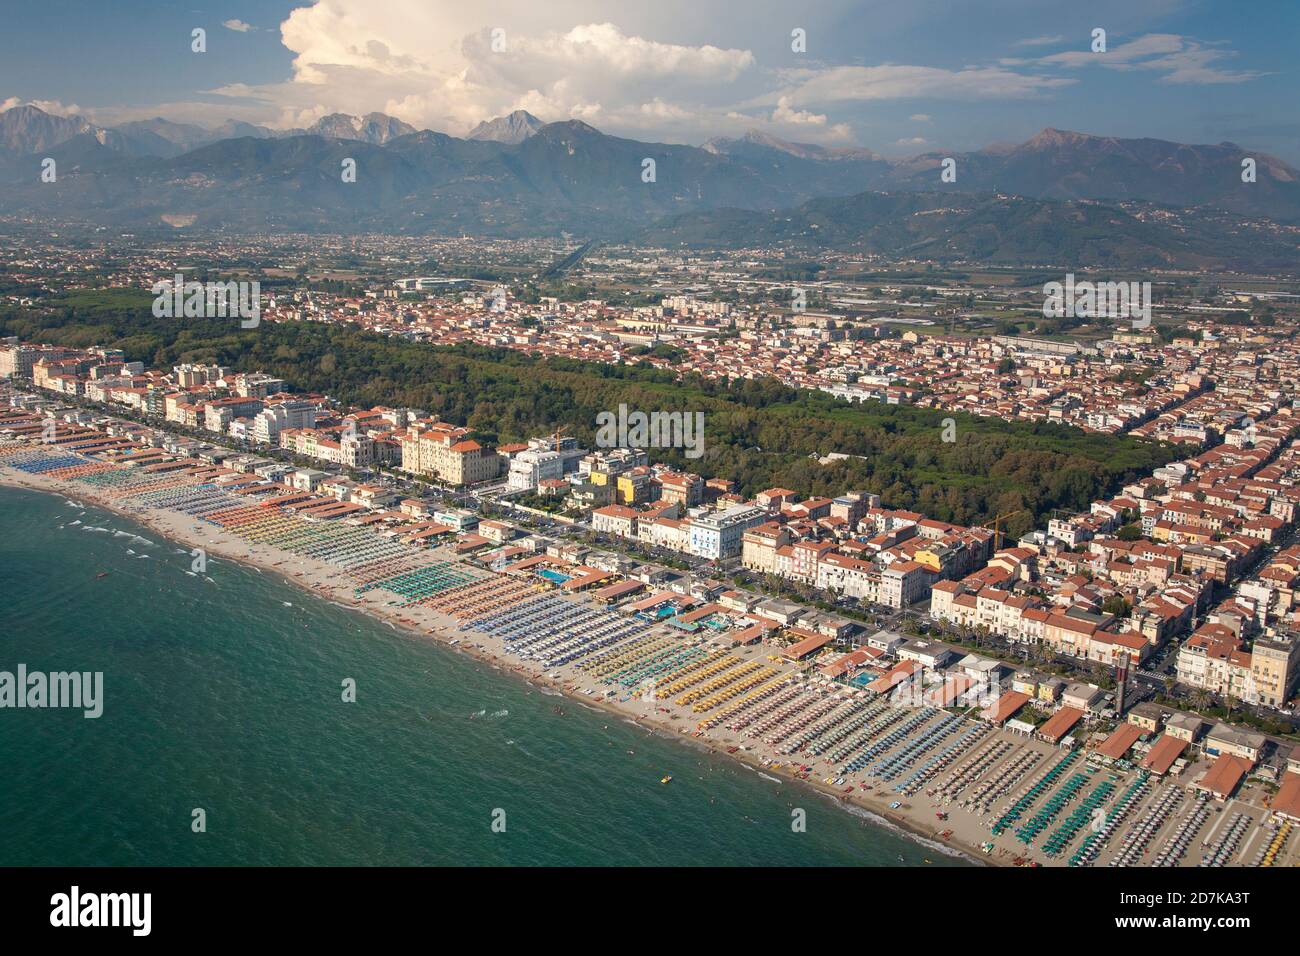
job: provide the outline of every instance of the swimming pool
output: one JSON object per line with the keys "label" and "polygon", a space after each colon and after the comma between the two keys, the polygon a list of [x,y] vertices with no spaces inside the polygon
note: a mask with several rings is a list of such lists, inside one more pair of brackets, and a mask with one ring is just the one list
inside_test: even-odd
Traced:
{"label": "swimming pool", "polygon": [[539,576],[558,584],[562,584],[570,580],[570,576],[548,569],[542,569],[537,572]]}

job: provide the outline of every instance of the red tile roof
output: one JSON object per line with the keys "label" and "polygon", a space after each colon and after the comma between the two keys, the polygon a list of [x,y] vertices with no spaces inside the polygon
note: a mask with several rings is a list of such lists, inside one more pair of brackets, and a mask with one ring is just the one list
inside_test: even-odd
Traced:
{"label": "red tile roof", "polygon": [[1100,754],[1113,760],[1121,759],[1142,735],[1142,729],[1137,725],[1130,723],[1122,723],[1095,750]]}
{"label": "red tile roof", "polygon": [[1084,712],[1077,708],[1066,706],[1057,711],[1048,721],[1039,728],[1038,734],[1049,742],[1057,743],[1084,717]]}
{"label": "red tile roof", "polygon": [[1241,781],[1253,766],[1252,761],[1230,754],[1222,754],[1197,784],[1199,788],[1210,792],[1220,799],[1226,799],[1234,793]]}
{"label": "red tile roof", "polygon": [[1300,823],[1300,773],[1288,772],[1283,775],[1281,786],[1270,802],[1270,808],[1273,812]]}
{"label": "red tile roof", "polygon": [[1015,690],[1001,694],[995,704],[985,708],[981,713],[982,718],[999,725],[1009,719],[1029,701],[1029,695]]}
{"label": "red tile roof", "polygon": [[1159,776],[1166,774],[1174,763],[1182,754],[1188,745],[1186,741],[1168,734],[1164,734],[1157,740],[1141,763],[1142,768],[1150,771]]}

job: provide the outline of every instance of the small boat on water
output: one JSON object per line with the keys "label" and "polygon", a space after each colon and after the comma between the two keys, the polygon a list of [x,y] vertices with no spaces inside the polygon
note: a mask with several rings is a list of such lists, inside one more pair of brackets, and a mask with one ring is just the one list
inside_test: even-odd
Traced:
{"label": "small boat on water", "polygon": [[109,571],[105,571],[96,575],[96,579],[101,579],[109,575],[110,573]]}
{"label": "small boat on water", "polygon": [[670,783],[674,778],[670,775],[665,775],[660,782],[662,784],[666,784]]}

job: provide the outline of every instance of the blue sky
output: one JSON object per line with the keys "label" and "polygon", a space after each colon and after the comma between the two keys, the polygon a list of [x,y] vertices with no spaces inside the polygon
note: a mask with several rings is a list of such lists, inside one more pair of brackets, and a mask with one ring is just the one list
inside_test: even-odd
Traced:
{"label": "blue sky", "polygon": [[[34,102],[55,111],[81,113],[104,125],[156,115],[209,126],[231,117],[282,128],[308,125],[326,112],[388,112],[418,127],[462,134],[480,120],[522,107],[549,121],[578,118],[608,132],[650,140],[693,143],[754,128],[795,141],[866,147],[894,156],[933,150],[957,151],[1025,139],[1047,126],[1118,136],[1150,136],[1187,142],[1234,141],[1300,163],[1295,50],[1300,36],[1300,4],[1286,0],[1245,3],[1222,0],[1094,0],[1087,4],[1037,0],[818,0],[815,4],[756,0],[660,0],[650,3],[585,0],[314,0],[178,5],[142,0],[51,0],[7,11],[0,46],[0,103]],[[207,29],[207,53],[190,52],[192,28]],[[1096,27],[1106,29],[1106,53],[1089,50]],[[791,30],[806,31],[806,53],[791,51]]]}

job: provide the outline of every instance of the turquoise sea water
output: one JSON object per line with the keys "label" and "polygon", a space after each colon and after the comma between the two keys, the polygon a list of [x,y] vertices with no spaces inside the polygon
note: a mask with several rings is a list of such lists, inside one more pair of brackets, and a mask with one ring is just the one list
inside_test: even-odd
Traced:
{"label": "turquoise sea water", "polygon": [[[189,552],[124,518],[54,496],[0,487],[0,669],[103,671],[104,716],[85,720],[80,711],[0,709],[0,865],[488,864],[537,865],[897,865],[900,854],[908,864],[959,865],[956,860],[837,807],[819,794],[768,780],[722,755],[710,755],[531,687],[512,675],[317,598],[273,576],[226,561],[210,560],[206,576],[189,576]],[[192,809],[206,810],[207,833],[191,832]],[[806,810],[807,832],[791,832],[791,810]],[[341,701],[343,679],[356,679],[357,702]],[[505,833],[491,829],[495,809],[505,812]]]}

